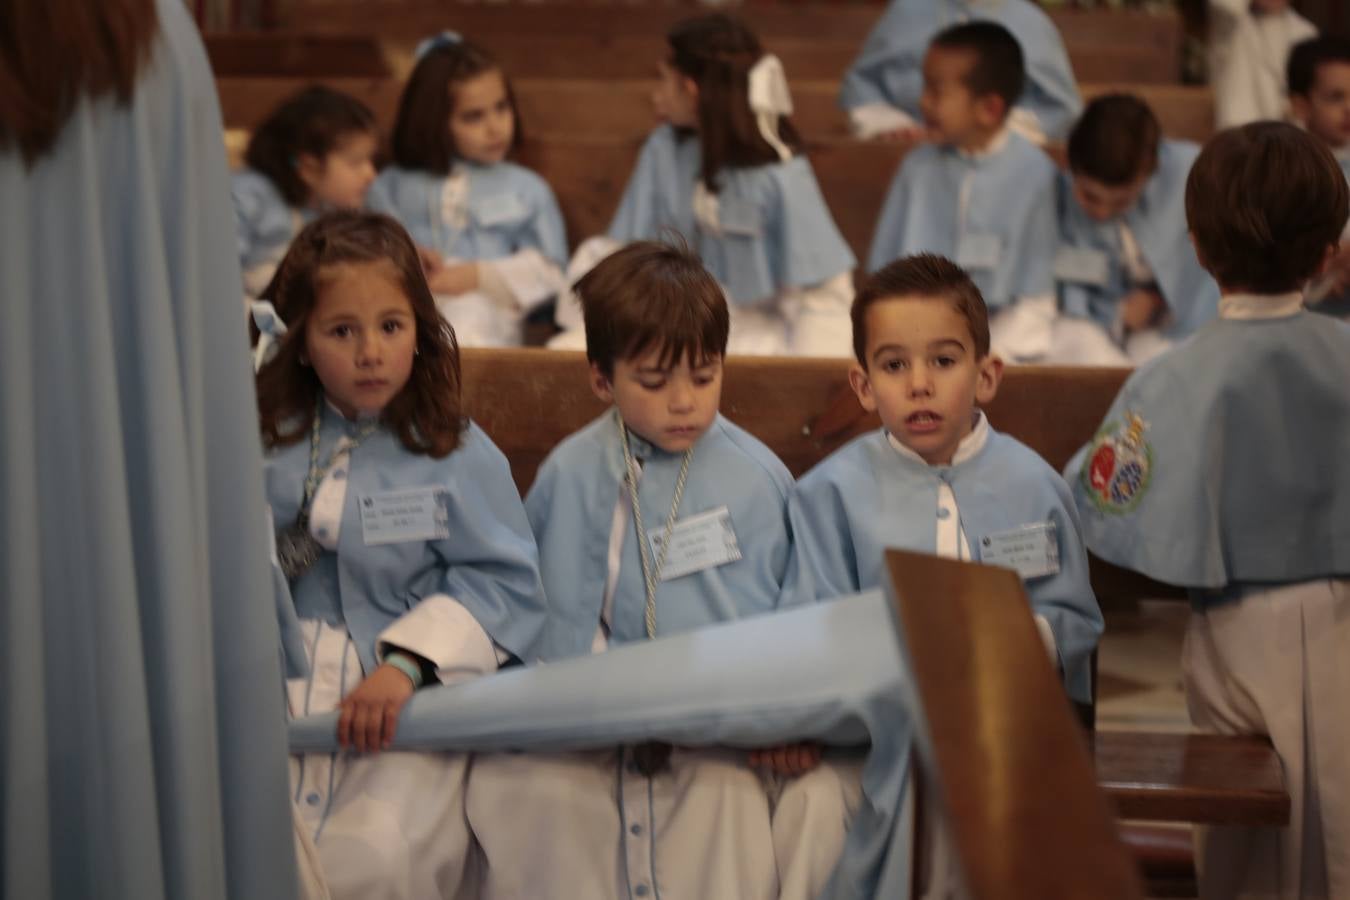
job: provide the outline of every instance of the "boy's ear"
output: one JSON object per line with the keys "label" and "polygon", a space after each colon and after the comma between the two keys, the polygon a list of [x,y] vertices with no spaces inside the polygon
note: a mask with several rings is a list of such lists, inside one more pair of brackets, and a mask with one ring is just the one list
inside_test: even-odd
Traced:
{"label": "boy's ear", "polygon": [[590,365],[590,382],[593,393],[603,402],[611,405],[614,401],[613,387],[611,378],[605,375],[597,363],[593,362]]}
{"label": "boy's ear", "polygon": [[982,405],[992,402],[997,393],[1004,370],[1004,361],[997,355],[991,352],[985,355],[977,364],[978,368],[975,397],[977,404]]}
{"label": "boy's ear", "polygon": [[977,114],[977,119],[984,128],[995,128],[1002,124],[1010,113],[1010,109],[1002,97],[997,94],[991,92],[975,98],[975,106]]}
{"label": "boy's ear", "polygon": [[849,372],[849,384],[863,409],[869,413],[877,411],[877,404],[868,373],[855,361],[851,366]]}
{"label": "boy's ear", "polygon": [[296,172],[302,183],[311,187],[322,175],[324,167],[323,160],[311,154],[297,154],[294,164]]}

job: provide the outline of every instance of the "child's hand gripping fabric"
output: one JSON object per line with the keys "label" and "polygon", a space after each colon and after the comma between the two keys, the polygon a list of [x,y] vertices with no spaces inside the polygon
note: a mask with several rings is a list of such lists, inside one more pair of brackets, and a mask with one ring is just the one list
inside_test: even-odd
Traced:
{"label": "child's hand gripping fabric", "polygon": [[814,769],[819,765],[822,755],[822,748],[820,744],[813,742],[798,743],[750,751],[749,756],[749,766],[766,769],[776,774],[792,777],[800,776]]}
{"label": "child's hand gripping fabric", "polygon": [[345,748],[353,748],[358,752],[377,752],[390,746],[395,734],[399,713],[416,688],[415,682],[407,672],[386,661],[343,699],[339,707],[338,736],[339,744]]}

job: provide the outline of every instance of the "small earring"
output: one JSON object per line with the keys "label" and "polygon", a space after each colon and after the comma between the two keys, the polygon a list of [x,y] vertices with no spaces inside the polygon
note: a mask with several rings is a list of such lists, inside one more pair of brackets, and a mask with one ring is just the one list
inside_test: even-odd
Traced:
{"label": "small earring", "polygon": [[420,355],[420,347],[415,347],[414,354],[415,357]]}

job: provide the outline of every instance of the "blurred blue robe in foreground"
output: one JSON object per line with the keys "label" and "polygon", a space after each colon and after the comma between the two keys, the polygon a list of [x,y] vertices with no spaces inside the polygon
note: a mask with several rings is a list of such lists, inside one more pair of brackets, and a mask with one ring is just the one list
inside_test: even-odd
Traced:
{"label": "blurred blue robe in foreground", "polygon": [[196,27],[181,2],[161,0],[156,9],[159,27],[127,104],[110,96],[77,102],[55,145],[28,168],[13,147],[0,150],[0,294],[3,298],[0,350],[0,678],[0,894],[11,898],[207,899],[296,897],[297,877],[287,783],[278,629],[271,601],[260,439],[240,298],[242,293],[217,95]]}
{"label": "blurred blue robe in foreground", "polygon": [[[846,746],[872,741],[863,777],[863,797],[840,861],[821,900],[856,900],[909,896],[912,824],[902,812],[907,798],[909,755],[914,733],[904,702],[906,683],[892,614],[880,591],[612,649],[606,653],[504,672],[460,685],[421,691],[404,707],[393,749],[479,751],[522,750],[554,752],[660,740],[686,746],[760,747],[807,739]],[[295,721],[291,726],[292,752],[329,752],[336,749],[336,713]]]}

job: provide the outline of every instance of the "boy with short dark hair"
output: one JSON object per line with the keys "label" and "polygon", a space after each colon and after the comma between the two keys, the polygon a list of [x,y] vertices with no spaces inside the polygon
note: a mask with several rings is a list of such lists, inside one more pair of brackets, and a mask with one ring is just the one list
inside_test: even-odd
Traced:
{"label": "boy with short dark hair", "polygon": [[944,30],[933,41],[924,60],[924,90],[921,106],[932,142],[916,147],[905,157],[884,202],[870,251],[868,268],[875,271],[899,256],[932,252],[953,259],[969,272],[993,312],[990,323],[994,348],[1013,362],[1041,361],[1050,350],[1056,310],[1053,275],[1056,228],[1054,204],[1055,166],[1039,148],[1007,128],[1008,115],[1025,81],[1023,56],[1016,40],[1004,27],[991,22],[972,22]]}
{"label": "boy with short dark hair", "polygon": [[[537,540],[550,616],[533,658],[559,660],[777,610],[791,546],[785,506],[793,478],[769,448],[718,413],[729,322],[727,302],[715,279],[690,252],[654,242],[635,242],[601,261],[574,288],[582,304],[592,389],[611,408],[557,446],[541,466],[524,504]],[[821,752],[812,744],[757,751],[694,750],[647,744],[615,752],[487,757],[476,763],[469,791],[469,816],[488,860],[486,896],[609,897],[618,885],[623,896],[779,898],[780,863],[768,795],[755,768],[790,776],[815,768]]]}
{"label": "boy with short dark hair", "polygon": [[1167,354],[1135,372],[1123,387],[1096,438],[1067,467],[1089,548],[1102,559],[1191,590],[1193,607],[1182,662],[1191,720],[1205,730],[1234,734],[1269,734],[1280,759],[1291,800],[1290,823],[1284,828],[1212,827],[1202,833],[1198,856],[1202,897],[1350,897],[1350,733],[1343,712],[1350,680],[1350,325],[1304,311],[1302,290],[1331,257],[1350,212],[1350,191],[1330,151],[1295,126],[1262,121],[1212,138],[1193,166],[1186,188],[1186,212],[1199,257],[1221,286],[1220,318],[1190,337],[1184,352]]}
{"label": "boy with short dark hair", "polygon": [[[1350,39],[1324,36],[1299,43],[1291,52],[1287,68],[1288,87],[1292,118],[1332,151],[1348,181],[1350,181]],[[1350,226],[1342,235],[1341,248],[1335,261],[1326,274],[1308,289],[1308,302],[1318,310],[1350,318]]]}
{"label": "boy with short dark hair", "polygon": [[968,21],[992,21],[1006,28],[1014,36],[1027,59],[1028,87],[1010,116],[1012,128],[1037,144],[1061,139],[1082,107],[1070,61],[1059,30],[1038,4],[1024,0],[891,0],[843,79],[838,102],[847,111],[856,136],[864,138],[905,133],[920,124],[920,70],[926,49],[935,34],[952,23]]}
{"label": "boy with short dark hair", "polygon": [[1068,143],[1069,172],[1059,175],[1059,245],[1054,266],[1061,309],[1051,359],[1059,363],[1129,366],[1146,362],[1217,315],[1218,286],[1200,265],[1187,234],[1183,197],[1185,180],[1199,149],[1195,144],[1164,138],[1156,118],[1146,102],[1130,94],[1111,94],[1094,98],[1073,128]]}
{"label": "boy with short dark hair", "polygon": [[794,561],[789,588],[808,600],[822,600],[882,585],[884,549],[894,547],[1015,568],[1022,575],[1040,633],[1051,655],[1063,671],[1069,695],[1085,704],[1091,698],[1089,658],[1104,624],[1089,583],[1086,553],[1079,537],[1077,516],[1066,484],[1033,450],[991,428],[979,406],[994,399],[1004,363],[990,352],[990,331],[984,301],[972,280],[950,260],[928,254],[897,260],[870,277],[860,289],[853,307],[855,362],[849,380],[864,409],[879,413],[884,429],[858,438],[831,455],[799,481],[789,506],[794,536]]}

